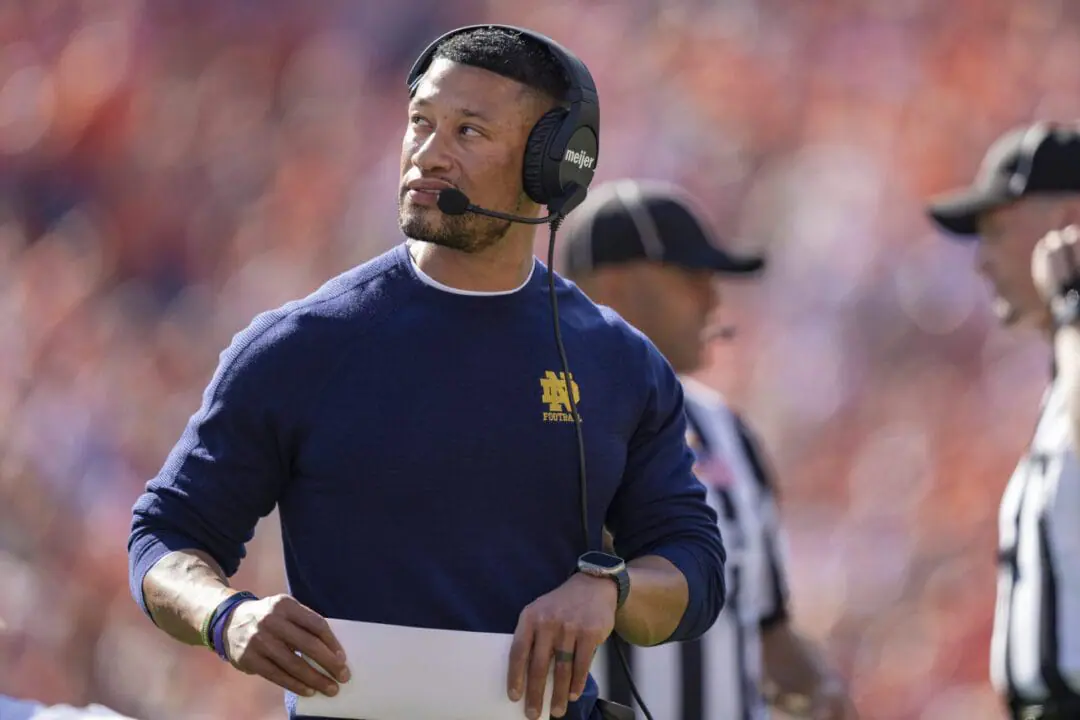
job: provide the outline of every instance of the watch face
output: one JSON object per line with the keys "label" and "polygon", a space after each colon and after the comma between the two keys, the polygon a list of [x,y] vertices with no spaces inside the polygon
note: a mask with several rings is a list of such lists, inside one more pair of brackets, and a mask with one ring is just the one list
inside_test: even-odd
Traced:
{"label": "watch face", "polygon": [[581,556],[580,561],[584,563],[605,569],[612,570],[616,569],[625,564],[623,560],[615,556],[605,553],[596,551],[592,551]]}

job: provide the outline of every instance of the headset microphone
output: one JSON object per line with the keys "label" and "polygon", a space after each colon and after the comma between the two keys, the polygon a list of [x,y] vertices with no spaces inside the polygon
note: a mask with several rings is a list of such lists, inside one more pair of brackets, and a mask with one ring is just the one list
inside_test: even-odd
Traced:
{"label": "headset microphone", "polygon": [[560,216],[554,213],[550,213],[546,216],[541,218],[533,218],[509,214],[482,208],[473,204],[465,194],[459,190],[453,188],[440,191],[437,203],[438,208],[445,214],[455,216],[470,212],[512,222],[537,225],[555,221]]}

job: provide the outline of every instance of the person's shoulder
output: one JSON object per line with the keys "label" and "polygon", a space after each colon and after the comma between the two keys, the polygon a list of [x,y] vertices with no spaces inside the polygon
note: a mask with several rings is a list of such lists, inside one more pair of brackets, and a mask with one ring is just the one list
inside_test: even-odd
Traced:
{"label": "person's shoulder", "polygon": [[405,277],[401,267],[402,246],[398,246],[325,282],[310,294],[258,314],[243,328],[234,334],[227,348],[221,353],[220,364],[221,371],[245,369],[250,372],[270,372],[284,379],[327,356],[342,344],[361,335],[368,324],[389,316],[385,309],[385,300],[395,295],[394,287]]}
{"label": "person's shoulder", "polygon": [[405,264],[408,253],[402,243],[379,255],[328,280],[307,296],[290,302],[272,312],[282,316],[303,317],[324,317],[343,320],[366,316],[374,307],[393,297],[395,291],[409,286],[409,276]]}
{"label": "person's shoulder", "polygon": [[329,279],[307,296],[290,301],[278,307],[261,313],[254,318],[246,330],[274,342],[286,339],[300,340],[306,342],[316,339],[320,332],[351,332],[357,328],[355,323],[384,313],[379,312],[385,301],[394,297],[396,289],[402,287],[407,276],[402,266],[403,246],[396,246],[382,254]]}
{"label": "person's shoulder", "polygon": [[606,337],[610,341],[619,343],[622,350],[632,347],[644,352],[651,352],[655,350],[652,342],[646,335],[628,322],[615,310],[608,306],[596,303],[571,280],[557,276],[563,289],[573,301],[574,314],[583,330]]}
{"label": "person's shoulder", "polygon": [[681,407],[684,405],[684,394],[678,376],[666,357],[648,336],[610,307],[593,303],[596,320],[593,324],[589,342],[604,359],[609,368],[624,368],[624,379],[642,388],[647,388]]}
{"label": "person's shoulder", "polygon": [[678,384],[676,375],[666,358],[650,338],[643,332],[623,318],[619,313],[610,307],[596,304],[597,322],[597,336],[602,338],[611,351],[624,361],[630,360],[639,371],[654,379],[660,376],[669,383]]}

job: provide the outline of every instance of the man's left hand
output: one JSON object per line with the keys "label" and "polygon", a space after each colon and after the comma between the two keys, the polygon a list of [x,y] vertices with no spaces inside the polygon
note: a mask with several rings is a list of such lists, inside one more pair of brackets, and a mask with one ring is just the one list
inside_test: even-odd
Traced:
{"label": "man's left hand", "polygon": [[550,666],[555,661],[551,707],[551,716],[560,717],[566,714],[568,701],[576,701],[584,691],[590,667],[596,650],[613,631],[617,604],[617,585],[609,579],[575,574],[560,587],[531,603],[521,612],[510,652],[508,679],[508,696],[516,702],[525,696],[526,716],[533,720],[540,718]]}

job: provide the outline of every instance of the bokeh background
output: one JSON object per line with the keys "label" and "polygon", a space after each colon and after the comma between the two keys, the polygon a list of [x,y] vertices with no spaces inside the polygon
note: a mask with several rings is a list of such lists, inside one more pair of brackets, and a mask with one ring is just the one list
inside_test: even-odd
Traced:
{"label": "bokeh background", "polygon": [[[513,0],[0,0],[0,619],[0,692],[52,702],[100,702],[140,718],[282,718],[280,692],[225,667],[209,651],[177,645],[155,630],[129,597],[125,545],[130,506],[196,409],[221,349],[256,313],[312,291],[327,278],[398,243],[395,199],[407,69],[420,49],[441,31],[480,20],[522,24],[549,34],[579,53],[596,77],[604,109],[598,181],[625,176],[669,179],[687,186],[705,205],[718,230],[735,245],[765,249],[774,261],[764,281],[730,288],[727,309],[740,328],[735,341],[718,345],[703,376],[749,415],[775,459],[789,534],[796,622],[826,645],[867,719],[928,720],[1001,716],[986,679],[995,567],[995,514],[1000,492],[1031,431],[1050,356],[1038,337],[997,329],[969,246],[941,239],[923,218],[923,199],[969,179],[986,147],[1001,131],[1035,118],[1072,119],[1080,115],[1080,5],[1062,0],[558,0],[530,3]],[[274,518],[262,524],[237,582],[262,594],[284,589]]]}

